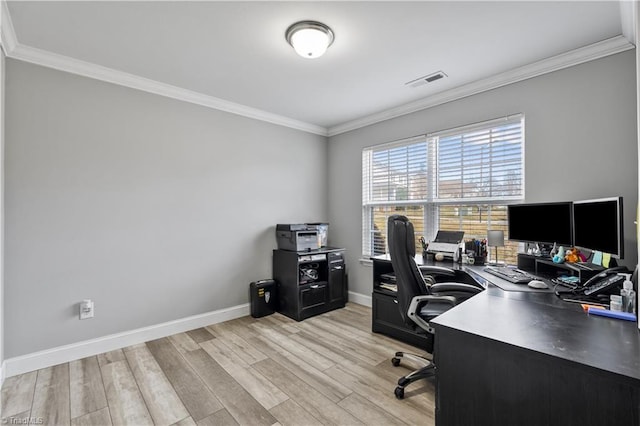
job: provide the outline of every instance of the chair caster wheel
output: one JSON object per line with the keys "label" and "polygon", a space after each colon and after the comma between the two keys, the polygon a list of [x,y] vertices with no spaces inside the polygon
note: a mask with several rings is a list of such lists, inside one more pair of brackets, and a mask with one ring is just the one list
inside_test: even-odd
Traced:
{"label": "chair caster wheel", "polygon": [[400,387],[396,387],[394,393],[397,399],[403,399],[404,397],[404,388]]}
{"label": "chair caster wheel", "polygon": [[394,358],[391,359],[392,365],[395,367],[399,366],[401,361],[399,358],[394,357]]}

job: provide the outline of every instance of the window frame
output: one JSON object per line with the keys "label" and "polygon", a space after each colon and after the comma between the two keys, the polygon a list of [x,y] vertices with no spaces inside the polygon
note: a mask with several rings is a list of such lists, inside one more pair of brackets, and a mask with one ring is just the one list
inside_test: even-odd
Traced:
{"label": "window frame", "polygon": [[[388,143],[366,147],[362,151],[362,256],[366,259],[383,253],[376,252],[375,231],[375,208],[419,206],[423,208],[422,224],[426,224],[424,229],[416,229],[416,239],[423,234],[428,242],[434,238],[440,224],[440,207],[448,205],[470,206],[471,207],[487,205],[503,206],[523,201],[525,197],[525,118],[523,113],[513,115],[417,136],[402,139]],[[441,138],[466,135],[472,132],[491,131],[510,125],[519,125],[519,172],[519,194],[483,197],[440,198],[439,188],[440,184],[438,156]],[[374,153],[388,151],[397,148],[407,147],[417,143],[426,143],[426,193],[422,198],[414,200],[374,200],[372,185],[374,178],[372,174]],[[500,139],[490,136],[487,143],[493,144]],[[493,167],[493,156],[488,167]],[[486,224],[489,230],[491,225],[489,220]],[[384,236],[386,253],[386,235]],[[386,233],[386,223],[384,229]]]}

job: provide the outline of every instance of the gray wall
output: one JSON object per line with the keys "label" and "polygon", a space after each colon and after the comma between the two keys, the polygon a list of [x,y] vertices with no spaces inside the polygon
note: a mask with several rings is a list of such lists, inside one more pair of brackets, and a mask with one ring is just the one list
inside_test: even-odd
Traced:
{"label": "gray wall", "polygon": [[[272,276],[271,263],[276,223],[327,221],[327,155],[326,138],[8,59],[6,69],[6,205],[5,352],[6,358],[246,303],[249,282]],[[78,321],[77,303],[87,297],[95,301],[96,318]]]}
{"label": "gray wall", "polygon": [[525,114],[525,189],[527,202],[591,199],[620,195],[624,197],[625,256],[624,265],[635,266],[637,262],[636,230],[634,223],[638,201],[638,149],[636,129],[635,56],[633,50],[500,88],[332,137],[329,141],[329,217],[334,244],[346,247],[350,266],[350,291],[371,295],[371,268],[358,262],[361,255],[361,151],[363,147],[521,112]]}

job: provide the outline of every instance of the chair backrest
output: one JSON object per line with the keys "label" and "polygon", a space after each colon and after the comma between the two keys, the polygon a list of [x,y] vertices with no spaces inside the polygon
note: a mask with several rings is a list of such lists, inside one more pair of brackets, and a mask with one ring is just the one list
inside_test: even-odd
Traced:
{"label": "chair backrest", "polygon": [[397,292],[397,298],[401,315],[404,322],[408,325],[414,326],[413,321],[408,317],[407,312],[411,301],[415,296],[429,294],[429,290],[421,273],[415,261],[415,238],[413,225],[406,216],[398,215],[393,215],[388,218],[387,228],[389,252],[391,258],[391,262],[396,276]]}

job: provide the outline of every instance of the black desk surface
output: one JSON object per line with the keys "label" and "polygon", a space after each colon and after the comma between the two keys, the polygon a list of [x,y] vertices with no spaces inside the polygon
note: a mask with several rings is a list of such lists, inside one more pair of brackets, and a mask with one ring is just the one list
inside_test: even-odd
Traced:
{"label": "black desk surface", "polygon": [[[503,286],[507,282],[484,271],[484,266],[457,265],[451,262],[423,262],[420,255],[415,258],[418,264],[434,265],[466,270],[476,279],[483,278],[489,283],[486,290],[430,321],[435,327],[447,327],[526,349],[624,376],[630,380],[640,381],[640,331],[637,323],[598,316],[591,316],[584,312],[579,304],[562,301],[549,290],[535,290],[521,284],[508,284],[521,288],[526,291],[505,291],[491,284],[497,281]],[[378,260],[389,260],[388,254],[374,258]]]}
{"label": "black desk surface", "polygon": [[[425,259],[420,255],[415,255],[416,264],[420,266],[424,265],[429,266],[438,266],[450,268],[456,270],[461,270],[470,271],[474,279],[484,280],[490,282],[495,286],[506,291],[541,293],[545,292],[549,293],[553,291],[553,285],[548,279],[540,278],[548,285],[549,289],[537,289],[529,287],[527,284],[516,284],[484,271],[485,265],[466,265],[455,263],[450,260],[439,261],[435,261],[431,259]],[[385,261],[390,262],[390,256],[387,254],[372,257],[373,261]]]}
{"label": "black desk surface", "polygon": [[621,375],[636,381],[640,381],[640,333],[636,323],[603,317],[590,316],[577,305],[560,301],[555,295],[547,293],[522,293],[495,291],[486,291],[475,296],[431,321],[437,327],[447,327],[523,348]]}

